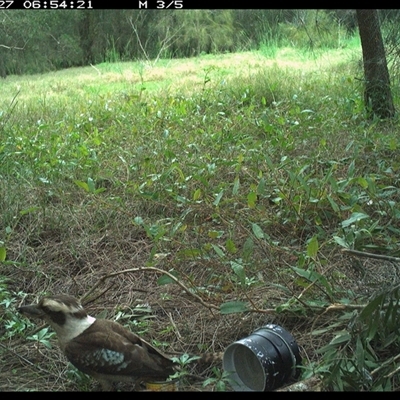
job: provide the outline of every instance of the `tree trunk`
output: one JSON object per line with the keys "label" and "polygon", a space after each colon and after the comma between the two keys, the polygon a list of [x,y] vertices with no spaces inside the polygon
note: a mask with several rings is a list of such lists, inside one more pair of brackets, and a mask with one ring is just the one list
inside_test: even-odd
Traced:
{"label": "tree trunk", "polygon": [[376,116],[380,118],[390,118],[394,116],[395,111],[391,91],[389,74],[381,32],[377,9],[357,9],[356,12],[362,48],[365,84],[364,97],[369,116]]}
{"label": "tree trunk", "polygon": [[93,46],[95,38],[94,19],[94,10],[86,10],[82,11],[83,15],[79,25],[80,45],[83,53],[83,64],[88,65],[94,62],[93,51]]}

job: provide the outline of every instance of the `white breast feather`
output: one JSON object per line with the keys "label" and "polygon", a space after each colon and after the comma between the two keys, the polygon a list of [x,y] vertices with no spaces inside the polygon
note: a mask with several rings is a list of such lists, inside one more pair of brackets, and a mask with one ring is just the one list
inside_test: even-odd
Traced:
{"label": "white breast feather", "polygon": [[62,351],[64,351],[66,344],[73,339],[79,335],[93,324],[96,320],[96,318],[89,316],[83,319],[79,319],[72,317],[69,314],[65,323],[61,326],[54,324],[53,327],[56,331],[59,343]]}

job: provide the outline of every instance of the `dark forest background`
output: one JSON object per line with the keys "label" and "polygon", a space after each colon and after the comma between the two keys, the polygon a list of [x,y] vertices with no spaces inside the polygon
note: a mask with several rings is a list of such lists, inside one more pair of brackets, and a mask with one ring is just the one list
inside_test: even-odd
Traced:
{"label": "dark forest background", "polygon": [[[0,72],[3,77],[12,74],[30,74],[105,62],[130,61],[139,59],[156,60],[160,58],[183,58],[206,54],[245,51],[269,47],[293,46],[311,49],[324,48],[336,48],[345,45],[346,39],[357,34],[357,23],[355,10],[267,10],[56,10],[5,10],[0,13]],[[400,10],[379,10],[385,43],[388,47],[388,54],[396,53],[398,39],[397,28]]]}

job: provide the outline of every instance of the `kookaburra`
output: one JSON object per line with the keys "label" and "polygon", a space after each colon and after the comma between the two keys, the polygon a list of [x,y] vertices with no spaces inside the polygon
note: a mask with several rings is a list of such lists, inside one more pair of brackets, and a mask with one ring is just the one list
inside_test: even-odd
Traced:
{"label": "kookaburra", "polygon": [[76,368],[98,380],[104,390],[111,390],[113,381],[134,382],[153,380],[164,380],[174,373],[174,362],[164,355],[154,347],[116,322],[104,319],[99,319],[89,316],[78,300],[68,295],[56,295],[42,298],[38,304],[23,306],[17,310],[28,317],[44,319],[56,332],[61,349],[67,358]]}

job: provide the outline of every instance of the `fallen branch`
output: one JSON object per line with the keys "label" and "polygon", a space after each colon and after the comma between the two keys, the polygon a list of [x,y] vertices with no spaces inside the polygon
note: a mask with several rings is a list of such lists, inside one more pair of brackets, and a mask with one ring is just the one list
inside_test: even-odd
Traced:
{"label": "fallen branch", "polygon": [[367,258],[371,258],[381,260],[385,260],[393,262],[400,262],[400,258],[391,256],[382,255],[371,253],[359,251],[351,249],[343,248],[342,251],[343,252],[347,253],[353,256],[363,257]]}

